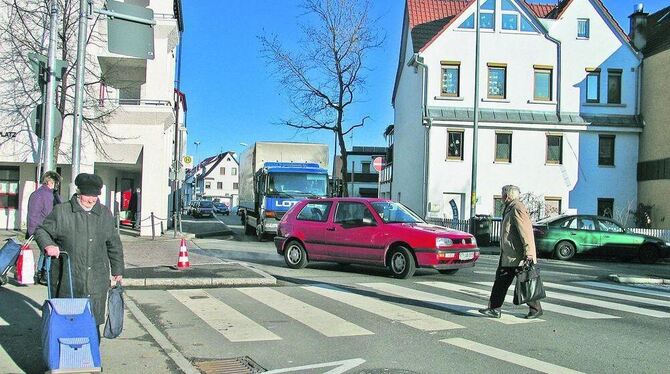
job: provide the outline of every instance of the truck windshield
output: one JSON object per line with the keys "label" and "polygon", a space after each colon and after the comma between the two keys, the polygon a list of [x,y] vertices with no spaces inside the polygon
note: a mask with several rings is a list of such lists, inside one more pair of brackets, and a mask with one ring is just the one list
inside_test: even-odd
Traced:
{"label": "truck windshield", "polygon": [[408,208],[399,203],[390,201],[385,201],[383,202],[372,202],[371,204],[385,223],[423,223],[424,221]]}
{"label": "truck windshield", "polygon": [[327,195],[327,175],[323,174],[289,173],[270,173],[268,176],[268,194],[272,194],[296,196],[310,196],[323,197]]}

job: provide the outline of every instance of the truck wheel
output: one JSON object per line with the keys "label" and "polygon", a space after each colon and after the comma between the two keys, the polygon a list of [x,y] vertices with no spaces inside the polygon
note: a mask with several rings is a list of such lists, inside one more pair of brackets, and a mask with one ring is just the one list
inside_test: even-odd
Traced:
{"label": "truck wheel", "polygon": [[262,231],[262,226],[260,225],[258,225],[255,230],[255,234],[258,241],[260,242],[264,242],[266,238],[266,234]]}
{"label": "truck wheel", "polygon": [[243,224],[245,228],[245,234],[248,235],[253,235],[255,234],[255,230],[254,227],[251,226],[246,223],[246,221],[244,221]]}

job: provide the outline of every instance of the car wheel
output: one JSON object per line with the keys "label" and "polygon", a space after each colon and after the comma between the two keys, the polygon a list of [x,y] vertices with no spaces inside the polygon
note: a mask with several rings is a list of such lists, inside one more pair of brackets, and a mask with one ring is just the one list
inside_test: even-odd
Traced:
{"label": "car wheel", "polygon": [[576,250],[574,244],[568,241],[561,241],[556,245],[554,253],[555,258],[561,260],[568,260],[575,256]]}
{"label": "car wheel", "polygon": [[307,255],[305,250],[303,246],[300,242],[293,240],[293,241],[288,242],[284,250],[284,258],[286,263],[289,268],[296,269],[304,268],[307,263]]}
{"label": "car wheel", "polygon": [[646,264],[653,264],[657,261],[659,256],[658,249],[655,245],[651,244],[646,244],[640,248],[638,256],[641,263]]}
{"label": "car wheel", "polygon": [[0,275],[0,286],[1,286],[7,283],[8,281],[8,277],[6,275],[2,275],[1,277]]}
{"label": "car wheel", "polygon": [[402,246],[400,246],[395,248],[390,252],[388,264],[393,276],[397,278],[403,279],[411,277],[414,273],[416,269],[416,267],[413,256],[407,248]]}
{"label": "car wheel", "polygon": [[455,273],[460,269],[441,269],[437,271],[441,274],[450,275],[456,274]]}

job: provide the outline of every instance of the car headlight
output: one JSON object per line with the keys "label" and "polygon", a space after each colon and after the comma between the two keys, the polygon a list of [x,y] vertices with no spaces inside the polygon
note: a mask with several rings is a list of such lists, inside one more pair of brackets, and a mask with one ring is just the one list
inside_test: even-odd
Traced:
{"label": "car headlight", "polygon": [[449,238],[436,238],[436,247],[440,248],[441,247],[449,247],[453,245],[453,241]]}
{"label": "car headlight", "polygon": [[665,245],[666,246],[670,247],[670,242],[666,242],[664,243]]}

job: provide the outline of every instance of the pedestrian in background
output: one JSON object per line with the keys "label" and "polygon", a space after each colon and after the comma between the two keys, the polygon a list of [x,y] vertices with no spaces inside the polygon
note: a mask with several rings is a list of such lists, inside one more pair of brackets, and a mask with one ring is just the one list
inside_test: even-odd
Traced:
{"label": "pedestrian in background", "polygon": [[28,203],[27,224],[26,239],[35,233],[36,229],[52,211],[54,206],[61,203],[60,197],[57,192],[58,187],[61,181],[60,175],[53,171],[46,171],[41,178],[41,185],[30,195]]}
{"label": "pedestrian in background", "polygon": [[[513,185],[507,185],[502,188],[502,198],[505,204],[503,216],[500,240],[501,253],[493,287],[491,293],[488,308],[480,309],[479,312],[492,318],[501,318],[501,308],[508,290],[517,273],[526,261],[537,262],[535,244],[531,220],[526,207],[519,199],[520,191],[518,187]],[[540,301],[526,303],[530,309],[525,319],[533,319],[543,314]]]}
{"label": "pedestrian in background", "polygon": [[[26,239],[33,235],[36,229],[52,211],[54,206],[62,202],[58,193],[58,188],[61,181],[61,177],[57,172],[51,171],[46,171],[41,178],[41,184],[30,196],[28,202]],[[38,261],[37,268],[37,283],[46,284],[46,272],[43,261]]]}
{"label": "pedestrian in background", "polygon": [[74,297],[90,298],[93,312],[100,334],[100,325],[105,322],[105,307],[107,292],[110,286],[110,269],[114,282],[121,282],[123,277],[124,263],[122,243],[115,227],[115,220],[109,209],[101,204],[98,199],[103,185],[102,179],[98,175],[81,173],[76,178],[77,193],[67,202],[56,206],[53,211],[36,230],[35,238],[39,246],[48,256],[57,257],[51,264],[51,293],[53,297],[69,297],[69,286],[63,262],[58,258],[61,250],[68,252],[72,269]]}

